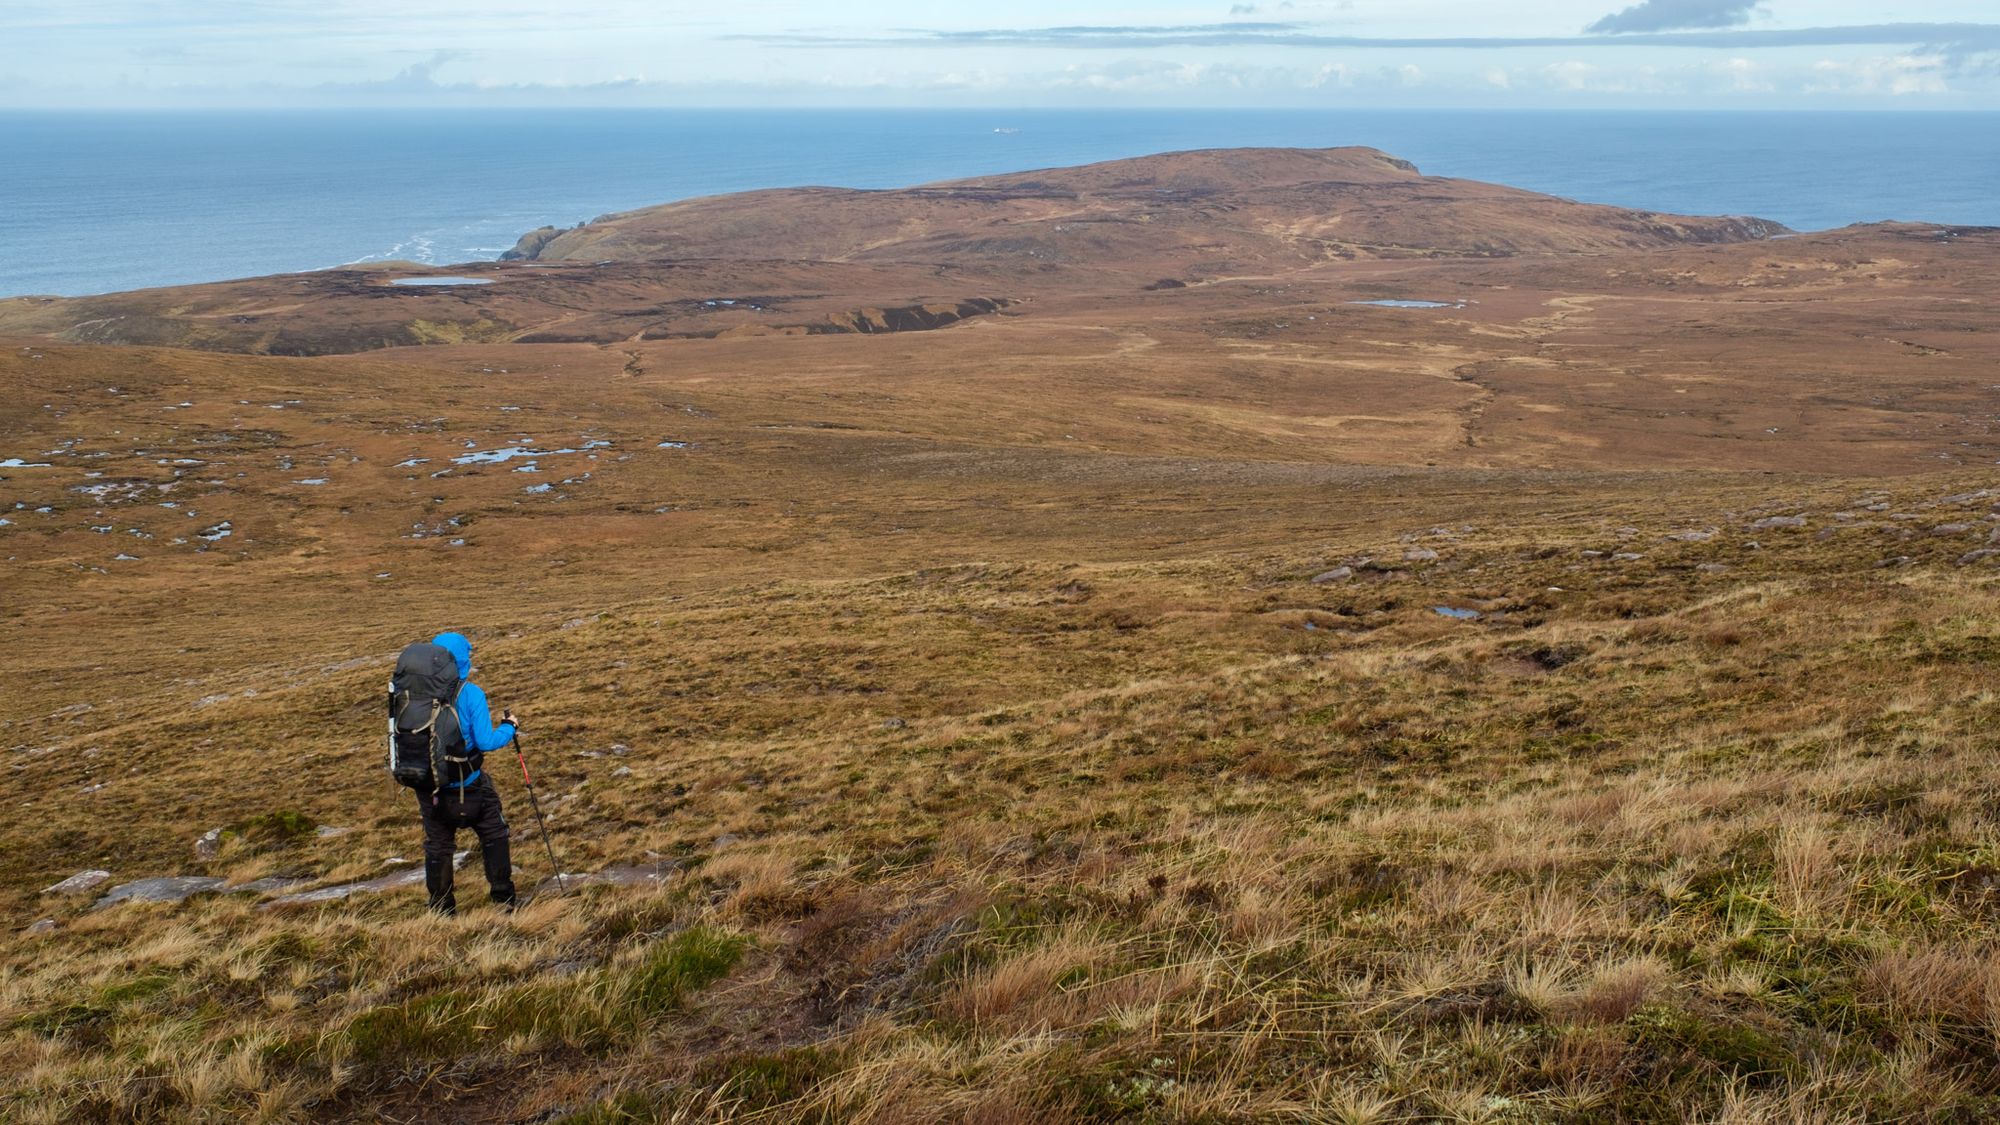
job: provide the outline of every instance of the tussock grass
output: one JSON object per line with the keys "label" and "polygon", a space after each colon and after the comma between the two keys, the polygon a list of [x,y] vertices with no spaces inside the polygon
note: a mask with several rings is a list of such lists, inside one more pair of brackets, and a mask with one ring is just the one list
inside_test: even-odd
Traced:
{"label": "tussock grass", "polygon": [[[286,914],[229,897],[60,915],[57,935],[11,937],[0,970],[0,1116],[23,1120],[314,1120],[442,1107],[473,1118],[562,1113],[564,1121],[1523,1120],[1970,1120],[2000,1112],[2000,867],[1989,744],[2000,603],[1985,572],[1944,560],[1880,570],[1868,545],[1795,536],[1741,555],[1731,573],[1700,572],[1667,549],[1625,566],[1579,559],[1602,517],[1550,517],[1544,524],[1454,536],[1446,561],[1332,586],[1281,578],[1324,560],[1220,554],[1072,571],[1028,564],[775,589],[615,607],[583,627],[527,631],[482,651],[552,714],[589,714],[540,745],[628,750],[552,764],[544,796],[570,865],[673,860],[679,871],[656,891],[603,887],[500,914],[431,919],[414,893]],[[334,878],[380,872],[383,855],[415,856],[413,818],[358,767],[305,808],[288,791],[241,819],[234,870]],[[545,668],[609,665],[618,652],[620,695],[673,692],[670,709],[591,706],[600,688],[537,679]],[[80,826],[56,816],[11,832],[42,865],[10,892],[23,911]],[[311,720],[360,713],[359,671],[296,689]],[[268,712],[214,708],[202,738],[298,738]],[[125,736],[143,760],[189,733],[184,716],[139,720]],[[949,677],[951,704],[906,707],[886,726],[878,694],[909,702]],[[1455,593],[1491,607],[1481,622],[1450,622],[1429,611]],[[1668,514],[1628,517],[1642,538],[1683,525]],[[838,623],[773,640],[770,621]],[[539,859],[517,812],[517,863]],[[302,829],[320,820],[355,829],[323,840]]]}

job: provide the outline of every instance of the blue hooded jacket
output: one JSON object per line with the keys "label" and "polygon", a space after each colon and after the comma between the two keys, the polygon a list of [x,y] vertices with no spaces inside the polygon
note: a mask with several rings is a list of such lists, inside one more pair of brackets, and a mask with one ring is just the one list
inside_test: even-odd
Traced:
{"label": "blue hooded jacket", "polygon": [[[446,632],[433,638],[432,643],[444,648],[454,657],[462,683],[456,706],[460,726],[469,749],[482,753],[503,749],[514,737],[515,729],[512,723],[502,723],[497,728],[492,724],[489,705],[483,689],[468,680],[472,669],[470,641],[457,632]],[[460,788],[476,782],[483,774],[483,769],[476,771],[462,782],[446,788]]]}

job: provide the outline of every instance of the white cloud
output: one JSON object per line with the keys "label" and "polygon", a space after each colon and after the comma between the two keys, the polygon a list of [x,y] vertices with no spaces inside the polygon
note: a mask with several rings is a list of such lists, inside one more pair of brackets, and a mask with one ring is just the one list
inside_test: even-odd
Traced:
{"label": "white cloud", "polygon": [[1598,70],[1597,66],[1578,60],[1566,60],[1561,62],[1550,64],[1543,68],[1543,74],[1554,84],[1565,89],[1581,91],[1590,88]]}
{"label": "white cloud", "polygon": [[1344,64],[1335,62],[1323,65],[1306,81],[1305,86],[1309,89],[1320,89],[1330,86],[1342,88],[1351,87],[1354,83],[1353,75]]}
{"label": "white cloud", "polygon": [[1809,92],[1850,95],[1902,97],[1922,95],[1943,95],[1951,91],[1945,74],[1949,61],[1939,56],[1902,54],[1891,56],[1873,56],[1847,60],[1822,59],[1811,66],[1811,79],[1805,87]]}
{"label": "white cloud", "polygon": [[1776,85],[1765,76],[1765,68],[1750,59],[1739,57],[1734,57],[1714,63],[1711,67],[1712,72],[1726,80],[1731,90],[1740,93],[1772,93],[1777,89]]}

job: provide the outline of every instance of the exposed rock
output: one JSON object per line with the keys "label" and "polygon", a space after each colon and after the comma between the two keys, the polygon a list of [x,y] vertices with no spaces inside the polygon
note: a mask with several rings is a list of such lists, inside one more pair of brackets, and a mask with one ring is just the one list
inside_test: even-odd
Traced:
{"label": "exposed rock", "polygon": [[1808,522],[1804,517],[1796,516],[1775,516],[1756,520],[1749,525],[1753,529],[1804,528]]}
{"label": "exposed rock", "polygon": [[194,845],[194,851],[197,858],[203,860],[212,860],[216,858],[219,852],[223,829],[219,828],[213,828],[197,839]]}
{"label": "exposed rock", "polygon": [[902,730],[907,728],[908,724],[905,719],[898,717],[893,717],[884,721],[881,725],[882,729],[887,730]]}
{"label": "exposed rock", "polygon": [[[381,893],[406,887],[423,886],[425,879],[424,868],[420,865],[369,880],[337,885],[281,896],[262,904],[259,909],[264,909],[331,902],[362,893]],[[471,853],[467,850],[454,853],[453,868],[460,868]]]}
{"label": "exposed rock", "polygon": [[622,756],[630,752],[630,748],[628,745],[621,743],[615,743],[609,748],[612,755]]}
{"label": "exposed rock", "polygon": [[111,877],[109,871],[93,869],[80,872],[44,889],[42,894],[79,894],[91,891]]}
{"label": "exposed rock", "polygon": [[23,930],[23,934],[36,935],[51,933],[58,929],[58,925],[55,920],[45,918],[34,923]]}
{"label": "exposed rock", "polygon": [[1698,564],[1695,569],[1700,572],[1707,573],[1721,573],[1725,572],[1729,569],[1726,565],[1712,562]]}
{"label": "exposed rock", "polygon": [[1875,564],[1877,569],[1912,565],[1915,561],[1911,556],[1892,556],[1884,559]]}
{"label": "exposed rock", "polygon": [[2000,549],[1985,548],[1969,552],[1957,559],[1957,565],[1964,566],[1973,564],[2000,555]]}
{"label": "exposed rock", "polygon": [[1946,536],[1963,535],[1973,530],[1975,525],[1968,523],[1958,522],[1938,525],[1931,528],[1929,533],[1939,536]]}
{"label": "exposed rock", "polygon": [[550,876],[537,885],[535,893],[539,895],[557,889],[575,890],[586,886],[605,885],[624,887],[656,887],[682,870],[682,864],[674,860],[663,860],[655,863],[614,865],[592,873],[563,873],[560,881],[554,876]]}
{"label": "exposed rock", "polygon": [[1350,566],[1339,566],[1312,576],[1310,581],[1315,584],[1326,584],[1352,578],[1354,571]]}
{"label": "exposed rock", "polygon": [[569,229],[552,226],[545,226],[523,234],[514,247],[502,253],[500,257],[500,261],[534,260],[547,245]]}
{"label": "exposed rock", "polygon": [[741,841],[741,837],[732,833],[725,833],[715,838],[712,843],[713,848],[719,849],[733,845]]}
{"label": "exposed rock", "polygon": [[96,901],[90,909],[98,909],[124,901],[159,902],[179,902],[194,895],[216,891],[222,888],[226,880],[218,877],[192,876],[146,878],[119,885]]}
{"label": "exposed rock", "polygon": [[1416,548],[1405,552],[1404,561],[1415,562],[1434,561],[1439,558],[1439,553],[1434,550],[1423,548]]}
{"label": "exposed rock", "polygon": [[321,825],[316,829],[315,834],[318,838],[329,838],[342,836],[350,833],[354,830],[349,827],[340,827]]}
{"label": "exposed rock", "polygon": [[1669,541],[1690,542],[1706,542],[1716,534],[1713,530],[1688,530],[1665,536]]}
{"label": "exposed rock", "polygon": [[629,767],[621,766],[612,772],[612,777],[619,778],[629,776],[634,772]]}
{"label": "exposed rock", "polygon": [[1645,557],[1643,554],[1631,552],[1619,552],[1611,556],[1614,561],[1638,561]]}
{"label": "exposed rock", "polygon": [[223,893],[266,894],[273,893],[301,885],[309,880],[301,878],[280,876],[271,876],[223,888]]}

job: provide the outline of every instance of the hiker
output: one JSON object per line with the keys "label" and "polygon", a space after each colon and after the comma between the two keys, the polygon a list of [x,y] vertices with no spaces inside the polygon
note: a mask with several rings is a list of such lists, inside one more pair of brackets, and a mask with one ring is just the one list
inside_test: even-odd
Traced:
{"label": "hiker", "polygon": [[[484,691],[471,681],[471,643],[461,634],[447,631],[426,644],[411,645],[399,659],[391,696],[392,749],[391,768],[398,781],[416,790],[424,833],[425,876],[431,910],[447,915],[456,914],[453,861],[457,830],[470,827],[478,838],[491,901],[510,911],[516,904],[507,825],[498,792],[483,768],[483,754],[506,747],[520,730],[512,710],[504,710],[501,723],[494,727]],[[430,708],[422,697],[435,692],[448,705]],[[402,749],[399,744],[422,745],[429,739],[423,752]],[[406,716],[425,721],[413,731]]]}

